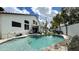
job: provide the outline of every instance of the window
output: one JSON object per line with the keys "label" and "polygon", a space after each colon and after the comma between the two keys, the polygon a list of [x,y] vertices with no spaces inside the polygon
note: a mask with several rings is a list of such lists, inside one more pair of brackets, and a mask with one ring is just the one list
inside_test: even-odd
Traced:
{"label": "window", "polygon": [[33,24],[35,24],[35,20],[33,20]]}
{"label": "window", "polygon": [[25,30],[29,30],[29,25],[25,24],[24,23],[24,28]]}
{"label": "window", "polygon": [[29,24],[29,21],[25,20],[24,23]]}
{"label": "window", "polygon": [[34,19],[33,21],[34,22],[32,23],[37,25],[37,23]]}
{"label": "window", "polygon": [[25,20],[24,21],[25,25],[24,23],[24,30],[29,30],[29,21]]}
{"label": "window", "polygon": [[37,26],[37,21],[36,24]]}
{"label": "window", "polygon": [[12,27],[21,27],[21,23],[13,21],[12,22]]}

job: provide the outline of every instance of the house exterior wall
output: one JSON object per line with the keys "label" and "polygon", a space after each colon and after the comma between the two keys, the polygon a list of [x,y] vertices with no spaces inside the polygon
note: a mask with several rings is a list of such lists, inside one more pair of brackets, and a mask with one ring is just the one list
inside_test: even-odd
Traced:
{"label": "house exterior wall", "polygon": [[42,33],[44,33],[45,29],[44,26],[45,28],[45,23],[44,22],[40,22],[40,27],[39,31]]}
{"label": "house exterior wall", "polygon": [[45,29],[43,25],[42,27],[40,24],[40,30],[38,30],[42,33],[43,33]]}
{"label": "house exterior wall", "polygon": [[[0,15],[1,19],[0,22],[1,20],[1,32],[2,38],[4,38],[13,37],[15,34],[20,33],[27,34],[31,29],[33,24],[33,20],[37,21],[38,25],[39,25],[39,24],[36,17],[35,16],[21,15],[7,14],[2,14]],[[29,30],[24,30],[24,20],[30,21],[29,22]],[[18,22],[21,23],[21,27],[12,27],[12,21]]]}
{"label": "house exterior wall", "polygon": [[0,18],[0,39],[2,35],[1,34],[1,15]]}

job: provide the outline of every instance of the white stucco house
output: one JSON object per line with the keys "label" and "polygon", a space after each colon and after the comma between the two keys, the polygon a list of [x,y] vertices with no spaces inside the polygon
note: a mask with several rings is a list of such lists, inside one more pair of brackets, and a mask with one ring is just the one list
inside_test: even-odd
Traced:
{"label": "white stucco house", "polygon": [[0,13],[0,38],[6,38],[15,36],[17,34],[21,33],[23,35],[28,34],[30,32],[35,32],[33,33],[39,32],[39,25],[40,25],[38,20],[37,17],[33,16],[29,14],[25,14],[15,13],[1,12]]}

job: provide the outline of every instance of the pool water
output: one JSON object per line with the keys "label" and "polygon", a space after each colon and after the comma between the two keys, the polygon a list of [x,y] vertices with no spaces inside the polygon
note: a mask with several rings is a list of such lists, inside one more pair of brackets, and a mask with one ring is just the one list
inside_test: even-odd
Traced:
{"label": "pool water", "polygon": [[40,50],[38,49],[41,49],[47,47],[51,45],[54,45],[60,42],[64,41],[64,38],[60,36],[57,36],[53,35],[55,36],[52,35],[50,36],[32,36],[28,38],[31,40],[28,40],[28,43],[32,48]]}
{"label": "pool water", "polygon": [[40,50],[40,49],[48,47],[48,46],[56,44],[60,42],[64,41],[64,38],[60,36],[52,35],[48,36],[42,35],[30,35],[32,36],[28,36],[24,38],[14,39],[5,43],[0,44],[0,51],[29,51],[30,50],[31,51],[36,50]]}

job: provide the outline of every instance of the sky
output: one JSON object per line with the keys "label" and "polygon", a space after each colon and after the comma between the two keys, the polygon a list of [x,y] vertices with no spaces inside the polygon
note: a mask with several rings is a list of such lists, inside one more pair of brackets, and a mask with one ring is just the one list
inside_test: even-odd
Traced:
{"label": "sky", "polygon": [[45,22],[47,19],[48,24],[48,28],[50,25],[50,21],[52,21],[53,17],[60,12],[61,12],[61,7],[3,7],[5,11],[9,12],[18,13],[30,14],[35,16],[39,18],[37,19],[41,22]]}

